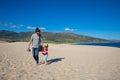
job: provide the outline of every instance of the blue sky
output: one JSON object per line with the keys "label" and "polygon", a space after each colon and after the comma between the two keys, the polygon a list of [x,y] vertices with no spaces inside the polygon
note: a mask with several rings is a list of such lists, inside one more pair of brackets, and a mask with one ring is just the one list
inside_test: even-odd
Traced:
{"label": "blue sky", "polygon": [[120,0],[0,0],[0,30],[9,30],[18,32],[29,31],[34,31],[35,28],[38,27],[42,30],[40,31],[59,32],[70,32],[85,35],[101,38],[108,39],[113,39],[120,40]]}

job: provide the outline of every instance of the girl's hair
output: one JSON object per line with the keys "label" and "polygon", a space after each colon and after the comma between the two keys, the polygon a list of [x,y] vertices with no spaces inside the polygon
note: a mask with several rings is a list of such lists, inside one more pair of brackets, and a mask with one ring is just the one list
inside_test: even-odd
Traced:
{"label": "girl's hair", "polygon": [[35,30],[35,32],[40,32],[40,29],[37,27]]}
{"label": "girl's hair", "polygon": [[44,47],[48,48],[48,44],[47,43]]}

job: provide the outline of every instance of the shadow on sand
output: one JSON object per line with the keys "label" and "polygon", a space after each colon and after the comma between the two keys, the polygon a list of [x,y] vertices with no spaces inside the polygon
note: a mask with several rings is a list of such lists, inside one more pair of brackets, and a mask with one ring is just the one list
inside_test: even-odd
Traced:
{"label": "shadow on sand", "polygon": [[61,60],[65,58],[53,58],[55,59],[48,60],[48,64],[50,64],[56,62],[63,61]]}

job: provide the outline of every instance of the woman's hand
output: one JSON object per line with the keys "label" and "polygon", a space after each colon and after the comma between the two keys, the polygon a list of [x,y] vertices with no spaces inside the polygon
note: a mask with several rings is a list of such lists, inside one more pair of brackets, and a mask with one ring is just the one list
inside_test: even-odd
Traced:
{"label": "woman's hand", "polygon": [[27,51],[30,52],[32,50],[28,47]]}

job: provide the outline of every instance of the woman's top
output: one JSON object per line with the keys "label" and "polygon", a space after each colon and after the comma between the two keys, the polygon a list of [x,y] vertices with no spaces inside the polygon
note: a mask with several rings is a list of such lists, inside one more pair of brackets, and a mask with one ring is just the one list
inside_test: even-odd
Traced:
{"label": "woman's top", "polygon": [[38,48],[41,42],[41,37],[39,36],[35,33],[31,36],[32,40],[32,47],[34,48]]}

